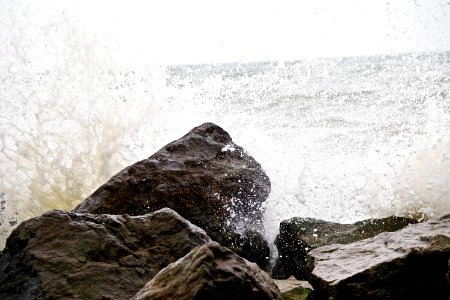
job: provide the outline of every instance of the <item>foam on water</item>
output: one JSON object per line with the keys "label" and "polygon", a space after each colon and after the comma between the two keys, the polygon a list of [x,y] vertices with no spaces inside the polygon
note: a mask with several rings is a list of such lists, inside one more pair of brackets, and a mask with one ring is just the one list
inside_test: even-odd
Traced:
{"label": "foam on water", "polygon": [[389,215],[438,216],[450,211],[449,111],[449,53],[436,54],[311,60],[280,64],[274,63],[195,67],[171,68],[167,98],[196,115],[206,115],[226,127],[238,143],[242,145],[262,163],[272,181],[272,192],[265,206],[265,225],[268,235],[273,239],[281,220],[296,216],[307,216],[342,222],[349,222],[374,217],[384,217]]}
{"label": "foam on water", "polygon": [[0,224],[0,235],[3,242],[16,223],[50,209],[71,209],[120,169],[151,154],[167,143],[181,136],[193,127],[207,121],[215,122],[229,132],[237,144],[242,146],[261,163],[272,181],[272,193],[264,205],[265,227],[270,240],[274,238],[281,220],[294,216],[307,216],[342,222],[350,222],[366,218],[393,215],[418,215],[437,216],[450,212],[450,53],[304,60],[289,62],[160,67],[147,63],[124,63],[115,56],[116,42],[113,36],[100,36],[78,22],[77,16],[57,7],[53,10],[41,9],[31,2],[23,1],[23,5],[9,3],[3,13],[9,17],[0,19],[7,30],[0,31],[0,73],[2,85],[0,92]]}

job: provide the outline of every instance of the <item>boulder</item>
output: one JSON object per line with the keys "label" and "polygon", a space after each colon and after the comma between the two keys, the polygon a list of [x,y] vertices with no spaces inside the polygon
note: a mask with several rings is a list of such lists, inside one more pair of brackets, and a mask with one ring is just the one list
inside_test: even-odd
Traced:
{"label": "boulder", "polygon": [[129,299],[134,295],[161,269],[185,255],[197,246],[211,241],[203,230],[193,225],[172,210],[166,208],[149,214],[133,217],[126,215],[96,215],[51,211],[41,216],[23,222],[13,231],[7,240],[5,248],[0,258],[0,299]]}
{"label": "boulder", "polygon": [[299,281],[292,277],[285,280],[274,280],[274,281],[280,290],[282,295],[282,300],[314,300],[314,291],[311,285],[306,281]]}
{"label": "boulder", "polygon": [[450,255],[450,214],[438,220],[411,225],[399,231],[382,233],[372,238],[349,244],[335,244],[315,249],[309,252],[307,259],[307,269],[309,273],[309,281],[313,286],[316,294],[321,299],[422,299],[449,300],[447,274]]}
{"label": "boulder", "polygon": [[275,266],[272,271],[273,278],[278,279],[285,279],[293,275],[300,280],[306,280],[305,265],[306,254],[311,250],[315,248],[337,243],[345,244],[372,237],[382,232],[390,232],[399,230],[410,224],[418,223],[416,220],[400,217],[392,216],[386,218],[365,220],[351,224],[343,224],[331,222],[310,218],[293,218],[281,222],[280,227],[280,232],[275,241],[279,255]]}
{"label": "boulder", "polygon": [[[247,233],[240,234],[247,231],[258,232],[262,230],[262,214],[260,210],[261,205],[267,198],[271,188],[270,181],[258,162],[246,153],[244,149],[234,143],[228,133],[215,124],[206,123],[193,129],[183,137],[167,145],[151,156],[124,169],[114,176],[91,195],[73,211],[81,213],[140,215],[166,207],[172,208],[185,218],[204,229],[212,239],[239,252],[240,242],[235,246],[222,237],[228,232],[239,234],[239,241],[245,241]],[[253,260],[253,249],[240,254]]]}
{"label": "boulder", "polygon": [[258,300],[281,299],[280,291],[271,278],[255,264],[251,263],[215,242],[211,242],[193,249],[189,254],[168,266],[162,270],[135,295],[134,300],[167,299],[176,299],[180,300],[189,299],[213,299],[217,300],[252,299]]}

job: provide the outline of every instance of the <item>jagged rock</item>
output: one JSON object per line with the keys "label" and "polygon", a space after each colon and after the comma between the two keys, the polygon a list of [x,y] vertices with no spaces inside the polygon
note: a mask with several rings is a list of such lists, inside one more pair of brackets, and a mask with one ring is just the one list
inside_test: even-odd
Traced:
{"label": "jagged rock", "polygon": [[312,286],[306,281],[299,281],[292,277],[285,280],[274,280],[274,281],[280,290],[282,295],[283,300],[314,300],[314,292]]}
{"label": "jagged rock", "polygon": [[275,266],[272,271],[273,278],[278,279],[285,279],[293,275],[300,280],[306,280],[305,265],[306,254],[311,250],[315,248],[337,243],[345,244],[372,237],[382,232],[390,232],[398,230],[410,224],[418,223],[416,220],[400,217],[392,216],[386,218],[365,220],[351,224],[341,224],[310,218],[293,218],[281,222],[280,227],[280,232],[275,241],[279,255]]}
{"label": "jagged rock", "polygon": [[309,280],[320,299],[399,299],[420,299],[449,300],[449,294],[446,275],[448,271],[448,261],[450,257],[450,214],[438,220],[411,225],[399,231],[382,233],[372,238],[349,244],[336,244],[315,249],[309,252],[307,259],[307,268],[310,272]]}
{"label": "jagged rock", "polygon": [[[138,162],[122,170],[98,189],[73,211],[83,213],[96,213],[141,215],[165,207],[172,208],[185,218],[204,229],[212,239],[234,250],[239,254],[253,260],[253,256],[259,256],[258,249],[251,249],[245,253],[239,252],[240,245],[232,245],[223,238],[225,232],[243,232],[247,230],[260,231],[262,227],[260,206],[267,198],[271,187],[269,179],[259,164],[240,147],[234,143],[228,133],[215,124],[206,123],[193,129],[183,137],[167,145],[147,159]],[[245,240],[245,234],[239,240]]]}
{"label": "jagged rock", "polygon": [[98,215],[71,213],[60,211],[51,211],[41,216],[23,222],[14,230],[7,240],[5,248],[0,258],[0,299],[129,299],[134,295],[161,269],[185,255],[197,246],[211,241],[203,230],[193,225],[172,210],[165,208],[153,213],[134,217],[126,215]]}
{"label": "jagged rock", "polygon": [[199,299],[232,300],[243,299],[248,300],[281,299],[280,291],[268,274],[261,270],[256,264],[248,262],[231,251],[215,242],[210,242],[193,250],[187,255],[162,270],[135,295],[134,300],[167,299]]}

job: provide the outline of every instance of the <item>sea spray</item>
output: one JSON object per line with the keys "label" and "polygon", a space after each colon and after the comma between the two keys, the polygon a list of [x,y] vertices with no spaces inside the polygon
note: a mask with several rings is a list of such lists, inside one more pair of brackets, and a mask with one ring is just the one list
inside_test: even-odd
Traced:
{"label": "sea spray", "polygon": [[3,7],[1,21],[7,30],[0,31],[0,73],[2,85],[0,92],[0,193],[5,193],[0,199],[0,236],[3,241],[16,223],[50,209],[71,209],[121,168],[150,155],[169,142],[180,137],[194,127],[207,121],[220,125],[262,165],[272,181],[272,191],[265,205],[265,229],[269,238],[274,239],[280,221],[293,216],[306,216],[341,222],[352,222],[360,219],[393,215],[418,215],[430,217],[450,213],[449,185],[450,87],[450,56],[449,52],[382,56],[299,60],[290,62],[270,62],[158,67],[128,52],[133,61],[124,61],[114,31],[99,32],[88,26],[62,2],[50,9],[40,2],[23,1],[19,4],[11,3]]}
{"label": "sea spray", "polygon": [[449,96],[446,90],[450,85],[449,53],[432,53],[334,59],[301,60],[280,65],[275,62],[174,67],[169,67],[166,97],[184,111],[195,110],[196,115],[206,116],[224,126],[239,144],[244,145],[266,170],[272,182],[272,192],[265,206],[265,231],[271,239],[275,236],[280,221],[295,216],[313,217],[340,222],[352,222],[363,219],[392,215],[411,216],[418,218],[439,216],[450,211],[449,168]]}
{"label": "sea spray", "polygon": [[3,19],[8,31],[2,31],[0,53],[1,58],[0,147],[0,190],[2,197],[0,224],[0,245],[4,242],[12,226],[23,220],[40,214],[50,209],[61,209],[70,210],[112,175],[126,165],[146,156],[154,146],[147,130],[158,118],[153,116],[158,107],[153,100],[156,91],[161,90],[159,85],[164,84],[163,72],[159,72],[157,67],[147,64],[133,66],[121,64],[113,55],[116,40],[100,36],[80,25],[77,18],[61,8],[47,11],[35,3],[24,1],[4,7],[8,15]]}

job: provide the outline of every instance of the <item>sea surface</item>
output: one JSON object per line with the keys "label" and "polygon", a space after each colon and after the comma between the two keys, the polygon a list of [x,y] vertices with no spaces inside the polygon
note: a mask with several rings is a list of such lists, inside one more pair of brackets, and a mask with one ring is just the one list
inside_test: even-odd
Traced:
{"label": "sea surface", "polygon": [[428,218],[450,213],[450,52],[312,59],[245,63],[132,67],[126,68],[99,61],[100,53],[87,56],[70,48],[61,59],[45,65],[3,60],[1,65],[0,114],[0,245],[19,222],[52,209],[71,209],[122,168],[150,155],[169,142],[180,137],[192,128],[204,122],[214,122],[222,127],[262,165],[272,182],[272,192],[263,206],[266,235],[271,241],[275,237],[280,221],[295,216],[313,217],[338,222],[352,222],[363,219],[395,215]]}
{"label": "sea surface", "polygon": [[450,212],[450,52],[439,53],[407,54],[361,57],[330,58],[284,62],[183,66],[172,66],[167,69],[167,84],[164,103],[169,107],[177,107],[181,112],[179,119],[201,118],[214,121],[229,131],[233,138],[262,164],[272,181],[272,192],[264,206],[266,230],[269,237],[274,238],[280,221],[295,216],[306,216],[341,222],[352,222],[363,219],[393,215],[410,216],[418,218],[439,216]]}

